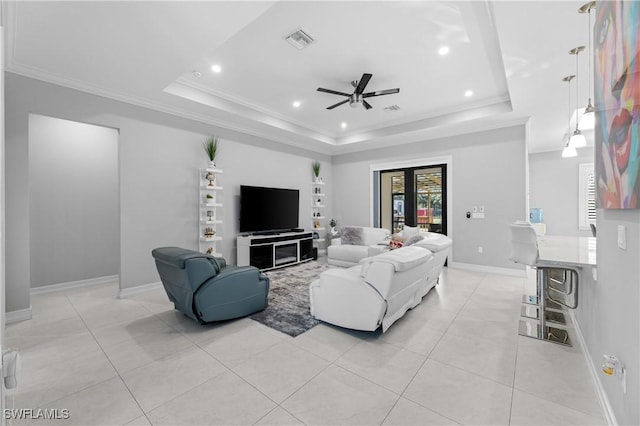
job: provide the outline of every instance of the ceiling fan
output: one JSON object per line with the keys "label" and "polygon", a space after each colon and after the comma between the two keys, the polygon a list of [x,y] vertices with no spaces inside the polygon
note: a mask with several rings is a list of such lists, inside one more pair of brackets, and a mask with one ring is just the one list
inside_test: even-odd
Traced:
{"label": "ceiling fan", "polygon": [[363,105],[367,110],[373,107],[364,99],[371,97],[399,93],[400,89],[399,88],[383,90],[373,92],[363,93],[365,88],[372,76],[372,74],[364,73],[359,81],[355,80],[350,83],[355,89],[352,94],[341,92],[323,88],[318,88],[317,91],[339,95],[348,97],[344,100],[326,108],[329,110],[348,102],[351,107],[355,108]]}

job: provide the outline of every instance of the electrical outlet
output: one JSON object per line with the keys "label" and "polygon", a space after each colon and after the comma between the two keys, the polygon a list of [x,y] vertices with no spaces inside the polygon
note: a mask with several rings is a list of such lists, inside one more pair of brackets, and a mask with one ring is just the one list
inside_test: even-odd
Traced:
{"label": "electrical outlet", "polygon": [[478,246],[478,253],[482,254],[483,252],[483,248],[482,246]]}

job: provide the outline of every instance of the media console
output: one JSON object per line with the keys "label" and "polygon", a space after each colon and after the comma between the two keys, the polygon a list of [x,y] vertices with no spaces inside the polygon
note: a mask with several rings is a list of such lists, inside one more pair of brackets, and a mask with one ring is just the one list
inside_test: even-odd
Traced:
{"label": "media console", "polygon": [[313,259],[313,234],[310,232],[288,232],[266,235],[249,235],[237,237],[237,262],[238,266],[254,266],[261,270],[267,270],[308,261]]}

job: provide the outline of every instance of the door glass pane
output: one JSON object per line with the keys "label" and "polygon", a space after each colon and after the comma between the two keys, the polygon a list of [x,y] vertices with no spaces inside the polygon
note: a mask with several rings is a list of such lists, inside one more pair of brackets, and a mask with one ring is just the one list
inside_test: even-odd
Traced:
{"label": "door glass pane", "polygon": [[434,232],[442,232],[442,169],[438,167],[416,170],[414,174],[414,179],[416,199],[416,210],[417,226],[422,230]]}
{"label": "door glass pane", "polygon": [[392,233],[399,232],[404,227],[405,214],[404,207],[405,201],[404,184],[405,182],[404,175],[391,177],[392,201]]}

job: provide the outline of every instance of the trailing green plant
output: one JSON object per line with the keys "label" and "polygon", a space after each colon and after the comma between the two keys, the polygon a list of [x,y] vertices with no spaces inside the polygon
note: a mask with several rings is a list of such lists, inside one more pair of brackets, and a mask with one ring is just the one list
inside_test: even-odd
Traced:
{"label": "trailing green plant", "polygon": [[212,194],[206,194],[206,198],[214,198]]}
{"label": "trailing green plant", "polygon": [[203,144],[204,149],[210,161],[215,161],[218,149],[219,137],[215,136],[210,136]]}
{"label": "trailing green plant", "polygon": [[317,161],[314,161],[312,164],[313,172],[315,177],[319,177],[321,164]]}

